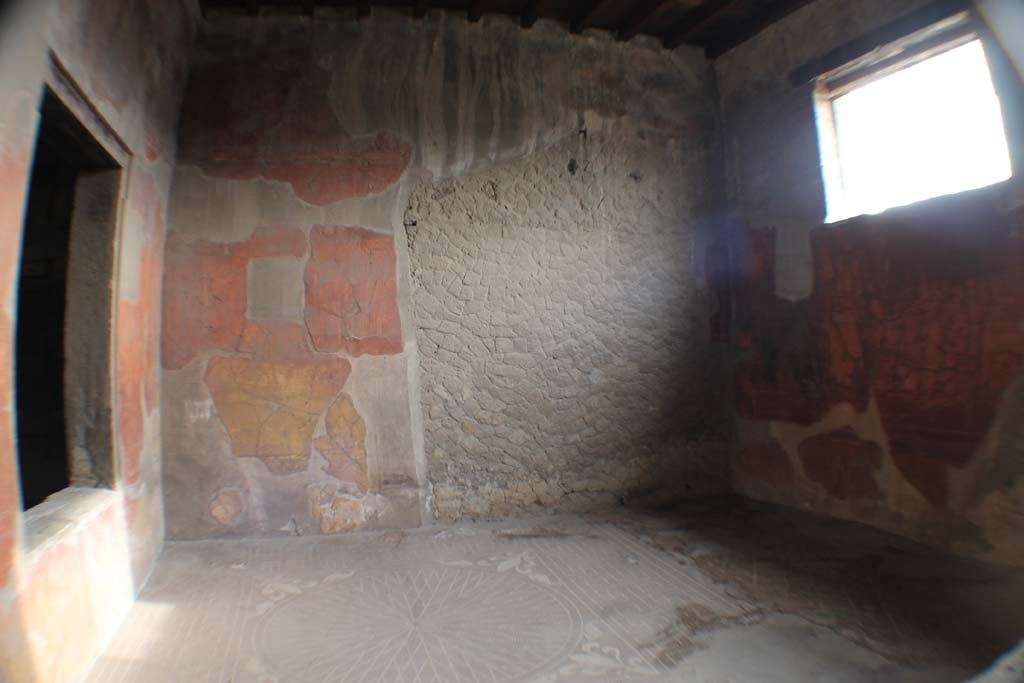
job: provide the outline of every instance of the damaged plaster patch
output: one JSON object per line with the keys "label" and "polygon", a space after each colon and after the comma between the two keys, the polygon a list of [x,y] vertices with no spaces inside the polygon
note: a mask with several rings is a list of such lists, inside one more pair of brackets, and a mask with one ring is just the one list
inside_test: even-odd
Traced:
{"label": "damaged plaster patch", "polygon": [[657,661],[667,667],[677,667],[692,654],[709,647],[709,636],[714,632],[731,626],[746,625],[760,622],[760,615],[735,613],[723,615],[703,603],[692,602],[676,608],[676,619],[659,633],[657,639],[649,643],[642,643],[640,647],[653,649]]}
{"label": "damaged plaster patch", "polygon": [[366,513],[361,498],[345,494],[336,484],[325,483],[310,485],[307,490],[311,516],[322,534],[333,534],[356,529],[362,527],[366,521]]}
{"label": "damaged plaster patch", "polygon": [[[790,504],[798,504],[845,518],[867,520],[883,528],[898,530],[903,515],[914,519],[928,514],[930,504],[903,475],[892,459],[876,400],[871,398],[862,412],[848,402],[834,406],[818,422],[808,425],[777,421],[769,422],[769,435],[787,455],[795,473],[795,487],[789,491],[775,490],[763,499]],[[839,445],[853,446],[838,457],[823,457],[812,451],[816,445],[828,444],[829,436],[841,436]],[[826,456],[832,455],[833,444],[828,446]]]}
{"label": "damaged plaster patch", "polygon": [[217,523],[226,528],[238,527],[243,509],[243,502],[241,494],[235,490],[221,490],[209,504],[209,514]]}
{"label": "damaged plaster patch", "polygon": [[363,197],[349,198],[324,206],[311,205],[296,198],[287,185],[258,179],[244,181],[207,177],[198,167],[180,162],[175,169],[175,190],[170,207],[171,221],[175,232],[189,239],[199,238],[222,242],[248,241],[256,227],[263,225],[295,225],[338,224],[357,225],[380,232],[390,232],[399,224],[405,207],[409,174],[383,192]]}
{"label": "damaged plaster patch", "polygon": [[366,426],[349,396],[343,393],[334,402],[328,410],[325,419],[326,435],[317,439],[316,446],[327,461],[329,474],[338,480],[353,483],[365,494],[368,486],[366,440]]}
{"label": "damaged plaster patch", "polygon": [[734,474],[736,486],[757,498],[772,500],[781,493],[786,492],[792,488],[796,475],[795,468],[788,454],[770,432],[770,425],[760,422],[741,421],[738,427],[739,438],[734,459]]}
{"label": "damaged plaster patch", "polygon": [[358,413],[366,420],[366,449],[375,455],[367,463],[371,490],[379,490],[386,487],[407,487],[417,491],[422,478],[418,473],[408,396],[410,392],[408,362],[406,356],[372,356],[368,355],[352,360],[351,385],[360,389],[353,397]]}
{"label": "damaged plaster patch", "polygon": [[[1024,566],[1024,547],[1019,541],[1024,531],[1024,462],[1020,456],[1024,449],[1024,425],[1019,418],[1024,412],[1024,376],[1020,376],[1008,389],[1001,404],[983,451],[986,457],[980,459],[967,476],[976,482],[976,489],[968,500],[968,519],[984,532],[984,546],[980,552],[990,560]],[[977,543],[964,543],[965,550],[979,553]]]}

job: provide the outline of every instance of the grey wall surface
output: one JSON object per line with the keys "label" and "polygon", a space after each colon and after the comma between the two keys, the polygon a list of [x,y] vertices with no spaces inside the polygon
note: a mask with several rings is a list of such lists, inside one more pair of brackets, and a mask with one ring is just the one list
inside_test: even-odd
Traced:
{"label": "grey wall surface", "polygon": [[[164,329],[165,469],[169,534],[178,537],[412,525],[432,518],[488,515],[614,501],[659,487],[672,495],[726,485],[723,420],[706,417],[727,381],[709,381],[721,365],[704,343],[711,305],[703,297],[702,253],[711,231],[711,188],[717,176],[717,116],[710,66],[698,50],[667,51],[653,42],[616,43],[608,34],[573,35],[543,21],[527,32],[507,18],[489,17],[472,25],[457,13],[432,13],[422,22],[379,8],[358,24],[345,11],[318,10],[314,19],[264,8],[258,17],[212,12],[208,14],[185,104],[170,230],[168,278],[196,272],[189,293],[168,279]],[[237,445],[250,436],[239,415],[226,415],[208,384],[210,363],[230,360],[252,376],[243,392],[254,391],[267,373],[347,366],[331,391],[345,390],[360,427],[347,436],[363,473],[343,483],[321,463],[322,416],[297,417],[306,433],[290,433],[287,467],[261,463],[262,441],[245,452]],[[401,338],[392,330],[386,343],[325,348],[309,324],[342,291],[361,291],[371,298],[350,310],[376,323],[393,322],[388,297],[396,296]],[[357,259],[367,249],[340,245],[353,234],[396,256],[397,282],[381,280],[369,264],[338,287],[310,275],[314,240]],[[246,330],[277,325],[273,349],[247,346]],[[285,251],[265,251],[269,235],[293,241]],[[249,255],[296,260],[292,264],[249,261]]]}
{"label": "grey wall surface", "polygon": [[730,203],[740,220],[753,225],[773,225],[778,231],[776,279],[776,292],[780,297],[794,301],[809,296],[812,283],[809,231],[824,221],[826,212],[813,100],[813,83],[796,86],[790,81],[791,71],[926,4],[926,0],[864,0],[852,3],[839,0],[817,0],[716,60],[715,70],[720,93],[726,168],[728,173]]}

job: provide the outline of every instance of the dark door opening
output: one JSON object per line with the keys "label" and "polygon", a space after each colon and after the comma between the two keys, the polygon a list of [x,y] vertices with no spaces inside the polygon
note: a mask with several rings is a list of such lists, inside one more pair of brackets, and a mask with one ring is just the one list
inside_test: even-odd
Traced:
{"label": "dark door opening", "polygon": [[[76,373],[69,374],[68,351],[102,344],[109,356],[109,334],[103,334],[101,339],[86,339],[69,318],[69,308],[76,308],[74,290],[80,287],[86,294],[98,284],[94,282],[76,282],[68,274],[79,271],[89,279],[109,277],[113,246],[109,236],[99,235],[106,243],[99,253],[86,255],[93,263],[86,268],[72,266],[74,244],[90,226],[78,227],[78,223],[95,223],[81,214],[94,211],[96,202],[82,196],[82,187],[90,184],[88,178],[119,168],[64,105],[47,89],[43,99],[24,222],[18,296],[15,366],[18,456],[23,505],[27,510],[73,481],[71,450],[75,444],[69,442],[69,421],[83,411],[68,401],[66,388]],[[101,388],[95,398],[106,402],[99,412],[109,414],[109,391]],[[116,203],[116,188],[104,204]],[[107,377],[109,365],[94,370]],[[96,240],[85,235],[85,243]],[[114,218],[112,209],[107,222]]]}

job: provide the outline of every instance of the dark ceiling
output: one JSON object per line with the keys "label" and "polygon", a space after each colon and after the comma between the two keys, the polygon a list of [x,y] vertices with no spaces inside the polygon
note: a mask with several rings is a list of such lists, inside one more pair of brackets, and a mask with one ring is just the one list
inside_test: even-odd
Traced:
{"label": "dark ceiling", "polygon": [[358,18],[368,16],[372,6],[407,7],[413,17],[422,18],[429,9],[437,9],[465,13],[470,22],[478,21],[485,13],[516,16],[524,28],[530,28],[539,17],[562,22],[569,31],[578,32],[588,28],[606,29],[623,41],[639,34],[651,35],[661,40],[665,47],[671,49],[683,44],[705,48],[709,57],[714,58],[752,37],[769,25],[810,2],[810,0],[199,0],[204,12],[213,8],[232,8],[255,15],[261,6],[286,6],[311,16],[320,7],[354,6]]}

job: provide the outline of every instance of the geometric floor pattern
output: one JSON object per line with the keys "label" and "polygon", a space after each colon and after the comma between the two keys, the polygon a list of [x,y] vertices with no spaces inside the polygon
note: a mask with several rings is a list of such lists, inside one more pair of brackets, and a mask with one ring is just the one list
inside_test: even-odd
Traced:
{"label": "geometric floor pattern", "polygon": [[[927,681],[962,680],[964,672],[953,670],[903,672],[873,653],[792,617],[748,624],[749,606],[692,566],[648,542],[625,525],[601,519],[561,516],[400,532],[356,534],[344,536],[187,542],[168,542],[148,585],[88,680],[97,683],[140,681],[147,683],[319,683],[323,682],[498,683],[563,683],[573,681],[696,681],[726,683],[746,680]],[[749,657],[764,650],[765,661]]]}

